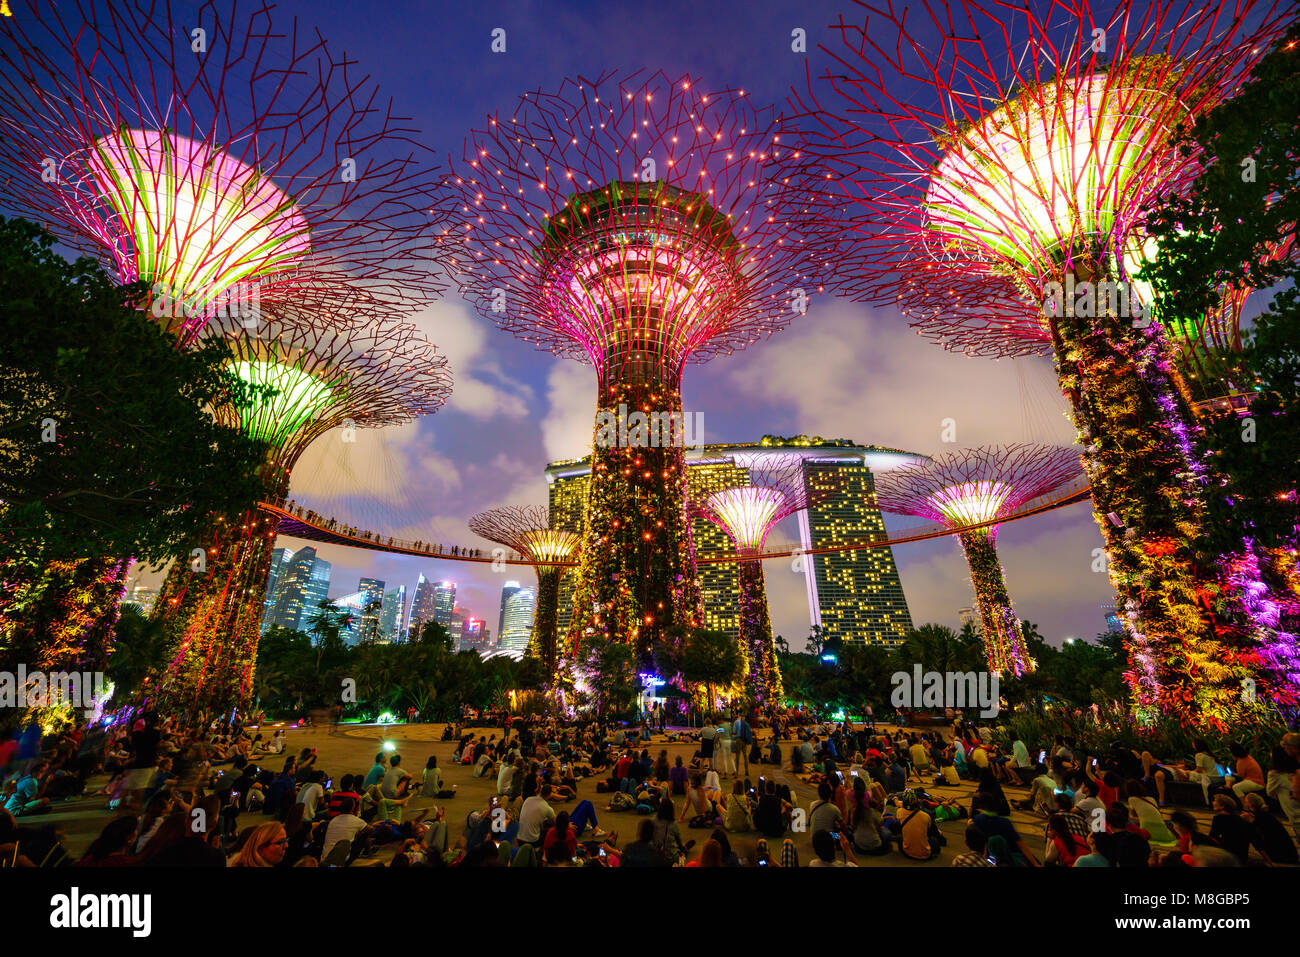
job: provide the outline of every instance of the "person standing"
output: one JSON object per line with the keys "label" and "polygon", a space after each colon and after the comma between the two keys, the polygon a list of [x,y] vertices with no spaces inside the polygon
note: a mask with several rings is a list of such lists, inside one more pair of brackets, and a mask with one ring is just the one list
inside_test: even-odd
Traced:
{"label": "person standing", "polygon": [[709,723],[702,728],[700,736],[701,746],[701,766],[710,769],[714,767],[713,758],[715,747],[715,740],[717,733],[716,727]]}
{"label": "person standing", "polygon": [[727,720],[722,720],[715,731],[715,748],[718,758],[718,771],[721,776],[733,776],[736,770],[732,747],[733,739],[731,735],[730,724]]}
{"label": "person standing", "polygon": [[751,727],[742,714],[738,714],[735,719],[733,726],[733,753],[736,757],[734,761],[738,776],[740,773],[739,768],[743,763],[744,769],[743,776],[747,778],[749,774],[748,750],[753,742],[753,735]]}

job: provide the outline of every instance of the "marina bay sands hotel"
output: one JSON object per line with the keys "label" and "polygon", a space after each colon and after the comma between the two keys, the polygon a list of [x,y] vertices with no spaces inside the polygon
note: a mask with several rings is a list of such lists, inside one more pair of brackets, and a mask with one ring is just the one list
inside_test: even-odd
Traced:
{"label": "marina bay sands hotel", "polygon": [[[895,449],[860,445],[845,439],[764,436],[758,443],[703,446],[686,452],[688,486],[693,496],[749,484],[749,471],[736,463],[736,457],[767,451],[798,455],[806,487],[817,490],[812,507],[798,513],[803,572],[807,589],[810,625],[821,625],[824,634],[851,643],[890,645],[900,643],[913,625],[892,553],[889,546],[814,554],[808,552],[830,545],[884,537],[887,531],[875,501],[873,472],[925,460],[923,456]],[[546,469],[551,520],[558,527],[581,533],[590,459],[551,462]],[[704,627],[738,635],[738,583],[736,563],[700,564],[697,575],[704,599]],[[697,517],[692,525],[696,553],[710,555],[731,553],[732,545],[723,530]],[[571,614],[574,575],[565,575],[561,583],[559,626],[566,629]]]}

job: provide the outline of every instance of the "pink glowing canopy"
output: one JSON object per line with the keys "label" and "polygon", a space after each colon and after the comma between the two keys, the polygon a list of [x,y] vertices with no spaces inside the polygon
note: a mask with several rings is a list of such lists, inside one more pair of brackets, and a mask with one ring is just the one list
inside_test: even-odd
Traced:
{"label": "pink glowing canopy", "polygon": [[956,529],[995,521],[1036,498],[1057,490],[1083,475],[1078,449],[1028,443],[957,450],[925,462],[908,465],[876,476],[876,500],[881,511],[929,519]]}
{"label": "pink glowing canopy", "polygon": [[290,197],[257,169],[210,146],[170,132],[124,129],[95,141],[82,155],[86,175],[80,185],[93,196],[72,195],[73,210],[113,253],[122,281],[144,280],[169,286],[172,296],[201,307],[238,282],[268,279],[300,262],[310,249],[309,224]]}
{"label": "pink glowing canopy", "polygon": [[516,110],[490,118],[487,128],[472,133],[450,180],[460,205],[441,241],[456,261],[461,289],[483,316],[544,349],[593,363],[602,378],[629,363],[657,364],[670,380],[679,378],[682,363],[728,353],[772,333],[806,310],[808,299],[819,291],[792,214],[796,201],[775,186],[787,157],[788,128],[772,109],[754,107],[743,90],[707,90],[692,78],[642,72],[567,80],[556,90],[524,94]]}
{"label": "pink glowing canopy", "polygon": [[1080,263],[1124,279],[1124,255],[1141,237],[1142,218],[1152,200],[1185,187],[1199,171],[1198,156],[1183,154],[1169,139],[1174,129],[1230,98],[1290,20],[1279,0],[1235,0],[1198,4],[1169,0],[1051,0],[1025,5],[992,0],[925,0],[905,5],[856,0],[834,28],[838,37],[823,50],[831,59],[795,98],[801,159],[790,182],[804,205],[815,210],[814,230],[834,290],[859,300],[897,306],[922,334],[957,352],[997,356],[1051,353],[1051,334],[1043,319],[1044,285]]}

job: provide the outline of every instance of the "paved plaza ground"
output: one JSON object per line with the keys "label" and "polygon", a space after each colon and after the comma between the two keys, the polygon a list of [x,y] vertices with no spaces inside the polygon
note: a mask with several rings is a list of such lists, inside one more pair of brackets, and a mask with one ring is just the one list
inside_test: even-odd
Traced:
{"label": "paved plaza ground", "polygon": [[[333,734],[329,728],[287,728],[286,756],[308,746],[319,751],[317,764],[337,785],[347,773],[365,774],[386,741],[395,745],[403,766],[418,780],[429,756],[436,754],[446,787],[457,786],[455,798],[438,800],[417,795],[406,808],[408,817],[425,807],[444,806],[453,842],[471,811],[484,808],[495,791],[496,777],[474,778],[469,767],[451,763],[455,742],[440,741],[445,723],[385,726],[343,724]],[[22,820],[25,825],[57,824],[66,834],[66,847],[76,860],[114,815],[106,809],[105,798],[91,795],[108,780],[102,773],[90,779],[85,796],[57,804],[51,814]],[[555,809],[571,808],[584,798],[594,802],[602,829],[617,833],[619,845],[634,839],[640,816],[633,812],[605,811],[609,795],[596,792],[596,777],[579,781],[577,797],[569,802],[551,802]],[[963,819],[938,824],[948,842],[937,859],[927,862],[914,861],[895,851],[880,857],[859,855],[860,866],[943,866],[966,850],[963,835],[968,822]],[[790,785],[799,806],[808,809],[817,796],[816,789],[790,773],[788,762],[781,770],[772,765],[750,765],[750,778],[755,782],[760,774]],[[1045,818],[1033,813],[1013,809],[1012,820],[1033,851],[1041,860]],[[648,746],[653,757],[667,749],[670,765],[679,754],[687,764],[699,744],[692,742],[671,743],[657,733]],[[955,797],[968,811],[975,782],[963,781],[958,786],[936,787],[927,781],[923,784],[934,796]],[[734,850],[743,858],[753,858],[755,842],[761,836],[757,831],[746,834],[729,834]],[[804,866],[813,858],[810,833],[790,834],[798,849],[800,862]],[[354,866],[374,866],[388,863],[396,847],[388,844],[371,857],[358,860]],[[710,831],[683,827],[683,838],[697,841],[689,856],[697,857]],[[501,728],[464,727],[461,732],[479,735],[501,734]],[[1206,808],[1188,808],[1208,831],[1210,814]],[[1028,795],[1028,788],[1007,787],[1008,798],[1013,802]],[[260,814],[243,814],[239,822],[241,828],[265,820]],[[261,766],[279,770],[284,756],[262,759]],[[768,841],[771,854],[779,860],[781,840]],[[788,757],[790,742],[783,742],[782,750]],[[730,793],[730,782],[724,778],[724,788]],[[674,800],[680,812],[683,798]],[[922,786],[915,777],[908,785]],[[261,729],[266,736],[274,724]]]}

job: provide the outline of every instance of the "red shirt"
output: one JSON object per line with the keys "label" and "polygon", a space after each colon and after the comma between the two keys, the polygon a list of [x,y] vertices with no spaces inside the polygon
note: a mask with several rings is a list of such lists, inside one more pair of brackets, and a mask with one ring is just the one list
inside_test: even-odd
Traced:
{"label": "red shirt", "polygon": [[632,765],[632,761],[630,757],[624,756],[616,766],[615,776],[620,779],[626,778],[630,771]]}

